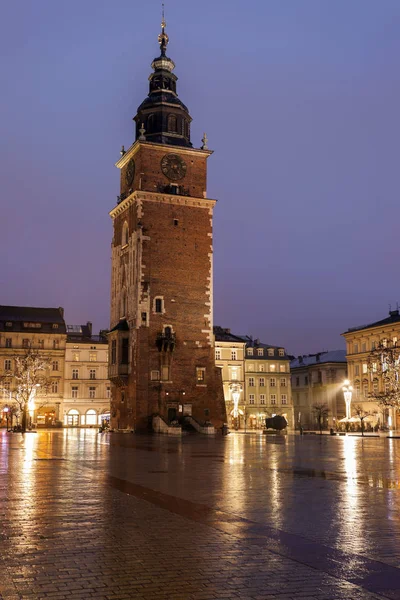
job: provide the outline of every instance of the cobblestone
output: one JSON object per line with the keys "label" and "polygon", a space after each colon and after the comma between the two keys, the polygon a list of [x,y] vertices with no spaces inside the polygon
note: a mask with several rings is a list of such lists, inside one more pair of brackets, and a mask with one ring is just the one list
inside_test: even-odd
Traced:
{"label": "cobblestone", "polygon": [[182,440],[154,437],[98,434],[94,431],[67,430],[24,435],[0,433],[0,497],[1,517],[0,600],[76,600],[92,598],[99,600],[197,600],[241,598],[260,600],[371,600],[381,598],[400,599],[399,495],[400,487],[400,440],[316,437],[265,438],[257,435],[233,435],[211,439],[188,436]]}

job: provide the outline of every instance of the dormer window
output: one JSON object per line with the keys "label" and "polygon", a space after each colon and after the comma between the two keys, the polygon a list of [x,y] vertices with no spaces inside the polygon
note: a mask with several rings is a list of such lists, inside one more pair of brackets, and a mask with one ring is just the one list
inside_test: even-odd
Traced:
{"label": "dormer window", "polygon": [[274,356],[274,350],[275,349],[272,348],[268,349],[268,356]]}
{"label": "dormer window", "polygon": [[247,350],[247,354],[250,356],[253,356],[253,348],[248,348]]}
{"label": "dormer window", "polygon": [[259,348],[257,351],[258,356],[263,356],[264,352],[262,348]]}

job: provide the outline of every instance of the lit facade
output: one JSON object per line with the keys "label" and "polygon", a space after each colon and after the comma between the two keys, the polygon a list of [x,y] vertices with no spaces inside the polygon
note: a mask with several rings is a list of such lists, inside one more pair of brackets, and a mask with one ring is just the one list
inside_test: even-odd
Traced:
{"label": "lit facade", "polygon": [[247,338],[245,354],[245,401],[248,427],[252,429],[265,428],[265,419],[279,414],[286,418],[289,430],[294,428],[294,416],[290,375],[290,359],[284,348],[261,343],[258,339]]}
{"label": "lit facade", "polygon": [[221,370],[225,401],[226,405],[227,421],[229,427],[234,429],[244,427],[245,410],[245,397],[244,393],[245,385],[245,341],[241,338],[232,334],[229,330],[215,325],[214,329],[215,345],[215,365]]}
{"label": "lit facade", "polygon": [[[47,374],[51,381],[51,387],[46,395],[42,396],[39,389],[36,397],[36,407],[31,414],[32,422],[38,426],[50,426],[61,425],[64,384],[64,372],[66,341],[66,328],[64,320],[64,310],[59,308],[20,307],[16,306],[0,306],[0,375],[12,371],[14,356],[23,356],[26,352],[30,348],[49,358],[50,362],[50,368]],[[5,382],[0,392],[3,405],[12,402],[11,395],[13,384]]]}
{"label": "lit facade", "polygon": [[318,426],[314,404],[325,404],[329,410],[324,426],[336,428],[337,422],[346,416],[346,411],[343,390],[343,384],[347,377],[347,371],[346,354],[344,350],[339,350],[316,353],[317,354],[299,356],[291,362],[291,376],[296,428],[314,429]]}
{"label": "lit facade", "polygon": [[391,429],[400,428],[400,417],[399,412],[396,408],[382,406],[369,396],[370,393],[385,392],[385,385],[379,372],[371,372],[368,368],[368,360],[370,353],[378,347],[380,343],[398,346],[400,342],[400,317],[399,310],[392,310],[387,318],[364,326],[352,328],[342,334],[346,341],[348,369],[348,377],[353,387],[353,394],[352,405],[360,405],[364,411],[375,415],[379,426]]}
{"label": "lit facade", "polygon": [[63,426],[68,427],[92,427],[100,425],[104,419],[108,420],[110,412],[110,382],[108,378],[108,341],[105,332],[98,335],[92,335],[92,325],[89,321],[86,325],[78,326],[67,326],[67,337],[65,359],[65,372],[63,410]]}

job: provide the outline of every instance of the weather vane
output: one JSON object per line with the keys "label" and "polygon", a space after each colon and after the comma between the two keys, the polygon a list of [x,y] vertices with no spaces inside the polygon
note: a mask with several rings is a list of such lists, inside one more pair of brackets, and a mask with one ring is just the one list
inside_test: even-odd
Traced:
{"label": "weather vane", "polygon": [[160,35],[158,36],[158,40],[160,45],[161,53],[162,56],[166,56],[166,52],[169,40],[169,38],[165,31],[166,26],[165,15],[165,7],[163,2],[162,5],[162,21],[161,26],[162,30]]}

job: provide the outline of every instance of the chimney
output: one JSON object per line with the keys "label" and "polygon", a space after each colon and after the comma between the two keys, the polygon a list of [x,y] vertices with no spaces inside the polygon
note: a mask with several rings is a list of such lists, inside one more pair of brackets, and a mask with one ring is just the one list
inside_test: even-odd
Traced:
{"label": "chimney", "polygon": [[320,362],[320,353],[319,353],[315,355],[316,361],[316,362]]}
{"label": "chimney", "polygon": [[395,318],[393,317],[398,317],[399,315],[399,310],[397,309],[395,310],[391,310],[389,313],[390,317]]}
{"label": "chimney", "polygon": [[63,307],[59,307],[58,309],[62,318],[64,319],[64,309]]}
{"label": "chimney", "polygon": [[224,331],[224,333],[229,334],[231,333],[231,330],[229,328],[225,328]]}
{"label": "chimney", "polygon": [[92,322],[87,322],[87,327],[89,331],[91,337],[92,334]]}
{"label": "chimney", "polygon": [[299,364],[303,364],[303,356],[298,356],[298,358]]}
{"label": "chimney", "polygon": [[260,340],[258,338],[254,340],[255,345],[259,345],[260,344]]}

